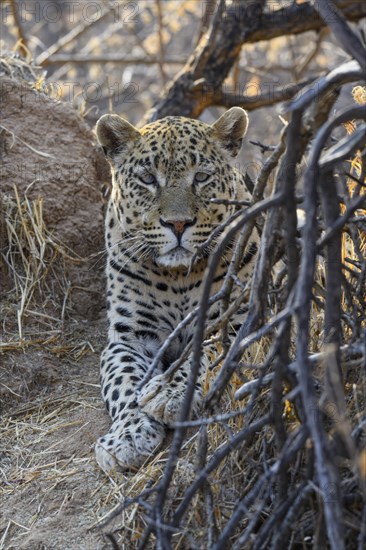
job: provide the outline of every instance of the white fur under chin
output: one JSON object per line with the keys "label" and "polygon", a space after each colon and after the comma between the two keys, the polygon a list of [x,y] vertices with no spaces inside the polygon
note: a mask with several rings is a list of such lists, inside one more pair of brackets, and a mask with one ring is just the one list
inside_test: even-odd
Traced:
{"label": "white fur under chin", "polygon": [[159,266],[163,267],[172,268],[189,268],[191,265],[191,261],[193,253],[188,251],[184,249],[176,249],[156,258],[156,262]]}

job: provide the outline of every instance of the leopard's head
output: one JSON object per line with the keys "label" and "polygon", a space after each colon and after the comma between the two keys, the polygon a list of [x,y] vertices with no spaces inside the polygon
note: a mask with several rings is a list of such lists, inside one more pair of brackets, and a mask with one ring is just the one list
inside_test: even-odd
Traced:
{"label": "leopard's head", "polygon": [[[119,221],[121,236],[127,235],[131,242],[136,241],[136,249],[145,256],[149,255],[158,265],[173,269],[188,268],[198,247],[204,243],[212,231],[233,213],[233,205],[213,203],[211,199],[235,199],[239,177],[234,164],[247,128],[248,120],[246,112],[238,107],[233,107],[224,114],[212,125],[182,117],[167,117],[138,129],[117,115],[103,115],[98,122],[96,129],[98,139],[112,167],[113,181],[112,201]],[[209,254],[209,246],[205,253]]]}

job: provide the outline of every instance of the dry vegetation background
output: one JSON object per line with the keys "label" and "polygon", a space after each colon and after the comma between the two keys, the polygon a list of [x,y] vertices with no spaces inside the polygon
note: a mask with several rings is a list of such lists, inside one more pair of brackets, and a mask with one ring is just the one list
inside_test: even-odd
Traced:
{"label": "dry vegetation background", "polygon": [[[366,374],[365,281],[366,274],[365,135],[366,109],[364,27],[366,9],[363,2],[337,1],[348,25],[331,2],[274,2],[153,0],[125,1],[3,1],[2,5],[0,155],[1,159],[0,220],[1,333],[0,352],[1,441],[0,453],[1,492],[0,549],[205,548],[305,548],[362,549],[366,547],[365,378]],[[101,114],[114,111],[135,123],[169,114],[184,114],[212,122],[225,108],[236,104],[250,110],[250,130],[237,166],[254,188],[254,204],[234,221],[223,238],[240,233],[238,256],[255,222],[264,235],[252,288],[243,289],[243,300],[248,301],[248,317],[231,348],[222,345],[226,325],[205,328],[206,303],[202,300],[197,334],[193,347],[192,385],[203,339],[219,330],[218,354],[207,380],[206,408],[198,422],[188,423],[189,393],[181,422],[164,448],[138,472],[116,473],[110,479],[97,469],[92,446],[109,424],[99,395],[98,363],[106,332],[103,288],[103,210],[109,187],[109,172],[91,130]],[[238,283],[233,262],[223,290],[223,312],[229,302],[232,285]],[[307,211],[307,223],[301,231],[296,230],[296,207]],[[205,287],[208,293],[212,268]]]}

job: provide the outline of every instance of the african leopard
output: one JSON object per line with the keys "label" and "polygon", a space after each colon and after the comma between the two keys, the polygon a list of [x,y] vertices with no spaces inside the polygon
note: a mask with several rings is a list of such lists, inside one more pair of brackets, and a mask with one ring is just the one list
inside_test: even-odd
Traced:
{"label": "african leopard", "polygon": [[[251,200],[240,173],[233,166],[247,129],[248,119],[246,111],[234,106],[211,125],[184,117],[167,117],[137,129],[117,115],[103,115],[96,126],[97,137],[111,166],[113,185],[106,218],[107,276],[107,304],[109,325],[108,344],[101,357],[101,379],[102,395],[113,422],[109,432],[98,440],[96,447],[97,462],[106,473],[117,464],[124,468],[139,467],[163,441],[167,426],[178,419],[190,366],[189,358],[168,380],[164,373],[194,336],[194,325],[187,328],[165,355],[153,377],[137,392],[138,386],[162,343],[178,324],[199,302],[211,246],[202,247],[212,231],[235,211],[235,205],[212,203],[211,198]],[[257,245],[253,236],[241,267],[240,278],[245,282],[251,275]],[[225,256],[217,272],[212,293],[217,291],[226,273],[227,261]],[[202,399],[201,385],[197,384],[194,409]],[[210,309],[211,319],[218,315],[218,307]],[[198,247],[202,249],[192,266],[191,261]],[[203,373],[209,361],[205,356],[202,366]]]}

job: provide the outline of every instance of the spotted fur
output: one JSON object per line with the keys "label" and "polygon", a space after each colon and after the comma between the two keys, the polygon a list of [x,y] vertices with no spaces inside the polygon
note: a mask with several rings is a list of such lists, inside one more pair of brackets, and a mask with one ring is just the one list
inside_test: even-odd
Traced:
{"label": "spotted fur", "polygon": [[[204,248],[192,267],[191,262],[193,255],[214,229],[234,212],[234,205],[213,204],[211,199],[251,199],[239,173],[233,165],[247,127],[247,114],[237,106],[229,110],[211,126],[199,121],[180,117],[168,117],[137,129],[116,115],[104,115],[97,124],[97,137],[111,165],[113,180],[113,189],[106,216],[107,276],[108,285],[107,302],[109,325],[108,344],[103,352],[101,362],[101,379],[102,395],[112,420],[110,431],[98,440],[96,447],[97,461],[106,472],[118,464],[124,468],[137,467],[162,443],[167,426],[178,418],[190,367],[190,358],[168,379],[164,373],[194,336],[194,325],[187,328],[166,353],[153,376],[138,393],[137,388],[162,343],[178,324],[199,303],[210,247]],[[252,242],[239,275],[244,282],[250,276],[257,243]],[[218,270],[212,292],[217,291],[225,275],[227,264],[225,256]],[[194,407],[201,401],[201,385],[197,384]],[[203,357],[202,372],[208,364],[208,357]],[[218,314],[212,308],[211,318]]]}

